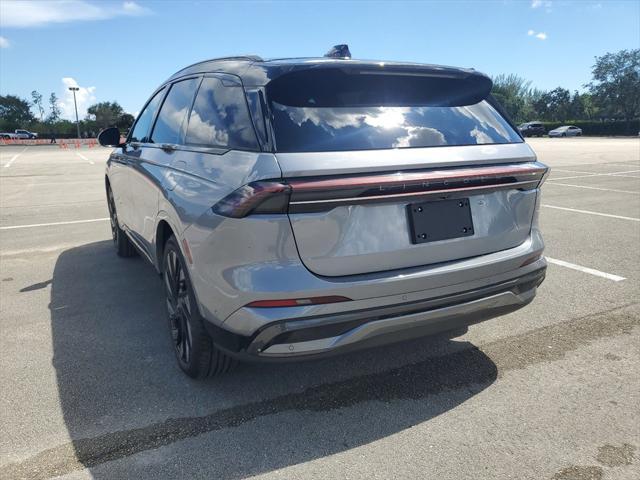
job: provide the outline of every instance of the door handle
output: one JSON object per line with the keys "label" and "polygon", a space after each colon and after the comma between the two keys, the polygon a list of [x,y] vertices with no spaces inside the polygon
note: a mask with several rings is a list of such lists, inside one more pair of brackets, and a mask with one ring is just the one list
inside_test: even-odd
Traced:
{"label": "door handle", "polygon": [[175,151],[177,148],[177,146],[173,144],[161,144],[161,147],[163,151],[170,152]]}

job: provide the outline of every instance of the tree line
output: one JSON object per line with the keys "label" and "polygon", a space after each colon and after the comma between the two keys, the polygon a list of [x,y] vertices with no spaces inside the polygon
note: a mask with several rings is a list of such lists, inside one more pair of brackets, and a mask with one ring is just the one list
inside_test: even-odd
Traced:
{"label": "tree line", "polygon": [[[498,75],[493,78],[493,93],[514,122],[539,121],[570,123],[576,124],[581,121],[610,122],[621,121],[625,123],[624,128],[615,128],[610,124],[607,129],[599,128],[593,129],[593,133],[618,134],[638,131],[637,125],[640,114],[640,48],[609,53],[595,58],[591,81],[584,85],[586,92],[571,92],[561,86],[547,92],[532,87],[530,82],[515,74]],[[12,131],[17,128],[25,128],[42,134],[71,135],[76,132],[75,122],[59,118],[61,114],[56,94],[52,92],[46,105],[41,94],[34,90],[29,100],[12,95],[0,96],[0,131]],[[124,131],[131,127],[135,119],[115,101],[98,103],[89,107],[85,118],[80,121],[80,130],[85,134],[93,136],[102,129],[111,126],[116,126]]]}
{"label": "tree line", "polygon": [[560,87],[547,91],[532,88],[531,83],[517,75],[499,75],[493,78],[493,94],[503,106],[513,120],[517,122],[534,121],[562,122],[589,121],[621,121],[630,122],[640,117],[640,49],[608,53],[595,59],[595,63],[592,68],[592,80],[585,85],[586,90],[583,94],[577,91],[572,93],[567,89]]}
{"label": "tree line", "polygon": [[[18,128],[25,129],[39,133],[41,137],[56,136],[76,136],[76,122],[61,118],[61,110],[59,106],[59,101],[55,93],[51,93],[47,103],[44,103],[42,94],[34,90],[31,94],[31,101],[14,95],[0,96],[0,132],[11,132]],[[114,102],[100,102],[90,106],[84,119],[79,120],[81,135],[86,136],[96,136],[101,129],[117,125],[123,132],[130,128],[135,120],[134,116],[126,112],[118,103]]]}

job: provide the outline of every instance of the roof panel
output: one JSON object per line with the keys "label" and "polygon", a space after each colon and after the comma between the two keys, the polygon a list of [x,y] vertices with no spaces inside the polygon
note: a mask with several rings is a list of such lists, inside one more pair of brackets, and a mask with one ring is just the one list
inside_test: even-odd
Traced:
{"label": "roof panel", "polygon": [[406,74],[413,74],[443,76],[449,76],[457,78],[473,75],[485,75],[472,69],[460,68],[447,66],[404,62],[368,60],[341,59],[320,57],[298,58],[288,58],[264,60],[256,56],[237,56],[208,60],[191,65],[177,72],[169,80],[196,73],[211,73],[216,72],[234,74],[241,78],[245,86],[263,86],[270,81],[289,72],[309,69],[336,68],[374,72],[396,72]]}

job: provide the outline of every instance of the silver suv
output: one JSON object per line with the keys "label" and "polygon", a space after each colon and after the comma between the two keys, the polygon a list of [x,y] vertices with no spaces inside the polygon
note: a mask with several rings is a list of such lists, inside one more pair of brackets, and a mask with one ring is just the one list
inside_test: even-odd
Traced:
{"label": "silver suv", "polygon": [[115,127],[101,132],[100,144],[115,147],[108,160],[105,181],[114,242],[119,255],[126,257],[139,253],[153,264],[163,278],[170,329],[179,366],[192,378],[228,371],[237,359],[282,360],[309,358],[451,330],[517,310],[532,301],[545,273],[544,246],[537,220],[540,188],[547,171],[491,96],[492,81],[474,70],[430,65],[329,58],[263,60],[258,57],[235,57],[203,61],[179,71],[154,91],[124,142]]}

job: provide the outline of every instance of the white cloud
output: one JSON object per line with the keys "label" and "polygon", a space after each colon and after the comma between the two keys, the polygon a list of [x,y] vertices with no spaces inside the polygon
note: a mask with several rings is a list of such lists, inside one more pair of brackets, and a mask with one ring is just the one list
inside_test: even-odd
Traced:
{"label": "white cloud", "polygon": [[95,94],[96,87],[80,87],[75,79],[70,77],[62,77],[63,90],[59,97],[60,98],[59,105],[61,109],[63,118],[75,121],[75,114],[73,92],[69,90],[69,87],[77,87],[80,89],[75,92],[79,119],[83,119],[87,114],[87,108],[97,102]]}
{"label": "white cloud", "polygon": [[131,15],[140,15],[148,13],[147,9],[143,7],[132,1],[125,1],[122,6],[123,11]]}
{"label": "white cloud", "polygon": [[552,4],[552,0],[532,0],[531,3],[531,8],[540,8],[544,7],[548,9],[550,8]]}
{"label": "white cloud", "polygon": [[538,39],[541,40],[546,40],[547,38],[547,34],[544,32],[540,32],[536,33],[534,30],[530,29],[527,31],[527,35],[529,36],[533,36]]}
{"label": "white cloud", "polygon": [[0,36],[0,48],[8,48],[10,47],[10,43],[8,39],[6,37]]}
{"label": "white cloud", "polygon": [[1,0],[0,5],[0,26],[4,28],[11,27],[30,27],[56,23],[62,23],[78,21],[104,20],[119,16],[137,16],[151,13],[148,9],[132,1],[126,1],[122,3],[93,3],[86,0],[50,0],[46,1],[40,0]]}

